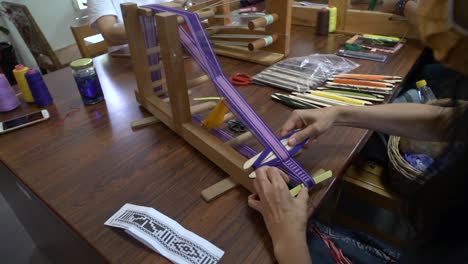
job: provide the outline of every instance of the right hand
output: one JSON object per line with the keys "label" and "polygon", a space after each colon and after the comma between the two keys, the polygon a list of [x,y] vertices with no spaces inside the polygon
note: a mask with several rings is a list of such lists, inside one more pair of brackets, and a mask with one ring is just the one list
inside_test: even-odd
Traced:
{"label": "right hand", "polygon": [[294,110],[285,123],[282,128],[281,133],[281,137],[291,132],[296,129],[300,129],[302,130],[296,133],[289,138],[288,143],[291,147],[299,143],[308,138],[312,141],[325,132],[333,126],[338,116],[336,107],[329,107],[327,108],[314,109],[304,110]]}

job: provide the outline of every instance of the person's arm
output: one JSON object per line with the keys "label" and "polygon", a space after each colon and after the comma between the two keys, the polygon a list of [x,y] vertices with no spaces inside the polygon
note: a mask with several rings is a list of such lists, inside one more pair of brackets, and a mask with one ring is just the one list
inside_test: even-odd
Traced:
{"label": "person's arm", "polygon": [[[128,41],[124,25],[123,23],[118,23],[117,18],[116,12],[112,10],[113,6],[109,6],[110,2],[109,0],[95,0],[89,1],[90,9],[90,13],[96,13],[98,14],[93,16],[99,16],[95,21],[95,25],[98,30],[103,36],[103,37],[110,46],[114,46],[126,44]],[[174,7],[180,7],[182,3],[178,2],[169,2],[165,0],[160,0],[155,2],[165,6]],[[104,13],[105,15],[100,16],[99,12],[100,13]]]}
{"label": "person's arm", "polygon": [[96,26],[99,31],[103,36],[103,37],[110,46],[122,45],[127,43],[127,38],[125,29],[123,24],[117,23],[117,17],[113,15],[105,15],[98,18],[96,22]]}
{"label": "person's arm", "polygon": [[288,177],[282,171],[277,168],[264,166],[256,170],[256,178],[254,181],[254,186],[256,193],[249,196],[248,201],[248,205],[262,214],[264,220],[273,243],[275,256],[279,263],[299,263],[303,264],[312,263],[307,244],[306,237],[307,222],[308,218],[313,211],[313,207],[309,208],[309,200],[307,188],[303,188],[300,192],[297,197],[292,197],[287,186]]}
{"label": "person's arm", "polygon": [[295,110],[284,125],[281,134],[284,135],[295,129],[303,129],[290,138],[289,143],[294,145],[308,137],[313,139],[326,131],[333,126],[346,126],[362,128],[374,130],[394,135],[411,138],[418,140],[437,141],[447,140],[449,135],[449,126],[455,114],[454,108],[448,107],[442,107],[430,105],[404,103],[406,104],[388,104],[373,106],[339,106],[319,109],[307,110]]}

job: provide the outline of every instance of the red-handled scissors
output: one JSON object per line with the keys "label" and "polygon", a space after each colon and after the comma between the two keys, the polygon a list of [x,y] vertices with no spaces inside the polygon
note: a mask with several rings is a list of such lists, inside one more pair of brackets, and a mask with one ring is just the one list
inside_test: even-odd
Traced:
{"label": "red-handled scissors", "polygon": [[230,77],[230,80],[232,84],[240,86],[246,86],[250,84],[253,80],[251,76],[247,74],[241,73],[236,73]]}

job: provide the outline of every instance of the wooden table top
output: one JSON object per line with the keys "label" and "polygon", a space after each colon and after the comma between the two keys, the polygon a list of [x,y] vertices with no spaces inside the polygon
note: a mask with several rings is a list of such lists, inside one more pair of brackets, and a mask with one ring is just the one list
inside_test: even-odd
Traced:
{"label": "wooden table top", "polygon": [[[274,263],[271,241],[260,215],[247,207],[248,191],[240,186],[210,203],[204,202],[199,195],[201,191],[227,176],[224,172],[186,143],[161,123],[134,132],[130,127],[131,122],[148,115],[136,102],[133,91],[136,85],[130,60],[103,55],[94,59],[106,99],[103,103],[91,106],[83,106],[69,67],[44,76],[56,104],[47,108],[52,116],[50,120],[0,136],[0,159],[41,199],[81,236],[111,262],[128,263],[167,263],[165,259],[120,230],[110,228],[103,225],[108,218],[126,203],[152,207],[175,220],[188,229],[207,239],[225,251],[222,263]],[[341,175],[354,155],[360,150],[370,135],[369,131],[354,128],[336,127],[319,138],[319,142],[301,154],[297,160],[311,170],[319,168],[331,169],[335,175]],[[293,26],[291,57],[317,53],[334,53],[349,36],[337,34],[326,37],[316,37],[312,28]],[[239,88],[269,125],[277,132],[292,110],[272,100],[268,96],[280,90],[252,86]],[[422,46],[415,42],[410,42],[387,63],[381,63],[355,60],[362,65],[353,72],[406,76],[421,54]],[[226,73],[244,72],[253,74],[263,70],[262,66],[226,58],[220,58]],[[38,110],[34,106],[23,104],[20,108],[9,113],[0,113],[0,121]]]}

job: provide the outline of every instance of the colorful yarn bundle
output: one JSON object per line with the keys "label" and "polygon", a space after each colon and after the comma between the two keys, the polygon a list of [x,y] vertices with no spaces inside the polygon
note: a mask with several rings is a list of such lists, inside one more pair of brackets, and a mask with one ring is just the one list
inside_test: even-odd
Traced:
{"label": "colorful yarn bundle", "polygon": [[16,96],[15,92],[8,81],[6,77],[3,73],[0,73],[0,112],[5,112],[10,111],[16,108],[20,105],[20,103]]}
{"label": "colorful yarn bundle", "polygon": [[25,75],[35,102],[38,107],[42,107],[47,106],[53,104],[53,100],[45,83],[40,72],[38,70],[34,69],[30,69]]}

